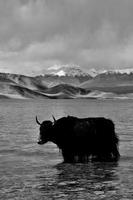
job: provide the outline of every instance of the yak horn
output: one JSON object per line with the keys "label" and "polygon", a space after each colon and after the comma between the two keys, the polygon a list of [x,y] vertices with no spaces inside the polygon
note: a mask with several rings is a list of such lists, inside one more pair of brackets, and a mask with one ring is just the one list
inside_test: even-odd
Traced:
{"label": "yak horn", "polygon": [[55,117],[52,115],[54,122],[55,124],[56,120]]}
{"label": "yak horn", "polygon": [[41,125],[41,124],[38,120],[36,115],[36,120],[37,124]]}

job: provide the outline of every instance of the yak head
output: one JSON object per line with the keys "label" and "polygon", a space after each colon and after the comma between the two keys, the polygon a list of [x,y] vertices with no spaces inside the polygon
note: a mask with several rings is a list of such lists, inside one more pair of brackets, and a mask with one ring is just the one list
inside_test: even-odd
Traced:
{"label": "yak head", "polygon": [[40,127],[40,131],[39,135],[38,144],[42,145],[43,144],[47,143],[48,141],[52,141],[52,139],[53,137],[52,138],[53,132],[53,126],[55,122],[56,121],[54,117],[53,116],[54,122],[50,121],[43,121],[41,124],[38,120],[36,115],[36,121],[37,123]]}

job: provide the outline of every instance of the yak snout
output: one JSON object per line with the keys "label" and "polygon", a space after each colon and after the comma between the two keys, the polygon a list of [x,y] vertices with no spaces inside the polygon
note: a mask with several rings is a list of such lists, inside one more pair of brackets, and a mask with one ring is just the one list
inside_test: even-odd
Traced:
{"label": "yak snout", "polygon": [[40,145],[44,144],[42,140],[38,140],[37,144],[38,143]]}
{"label": "yak snout", "polygon": [[39,137],[38,141],[36,142],[40,145],[47,143],[48,141],[43,139]]}
{"label": "yak snout", "polygon": [[44,143],[40,136],[39,137],[37,143],[38,144],[43,145],[41,144],[45,144]]}

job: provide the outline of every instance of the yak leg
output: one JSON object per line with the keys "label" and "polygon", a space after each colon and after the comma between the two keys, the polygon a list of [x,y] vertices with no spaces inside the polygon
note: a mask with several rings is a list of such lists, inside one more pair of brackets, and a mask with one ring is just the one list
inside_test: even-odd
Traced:
{"label": "yak leg", "polygon": [[119,151],[118,150],[117,145],[114,145],[112,150],[112,154],[115,161],[118,161],[120,157]]}
{"label": "yak leg", "polygon": [[81,154],[79,154],[78,157],[78,162],[80,163],[84,163],[84,156]]}
{"label": "yak leg", "polygon": [[62,155],[65,163],[71,163],[75,162],[75,158],[73,154],[67,150],[62,150]]}
{"label": "yak leg", "polygon": [[93,161],[104,162],[108,161],[107,162],[112,160],[112,157],[111,152],[110,152],[106,150],[104,152],[103,148],[102,150],[99,150],[99,152],[93,152],[91,156],[91,160]]}
{"label": "yak leg", "polygon": [[87,154],[83,152],[84,153],[79,153],[78,158],[78,162],[81,163],[87,163],[89,159],[88,154]]}

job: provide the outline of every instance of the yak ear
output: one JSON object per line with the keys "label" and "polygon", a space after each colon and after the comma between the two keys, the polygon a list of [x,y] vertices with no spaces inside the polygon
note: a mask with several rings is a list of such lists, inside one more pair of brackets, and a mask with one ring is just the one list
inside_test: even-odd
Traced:
{"label": "yak ear", "polygon": [[54,116],[52,114],[52,117],[54,121],[55,124],[56,120]]}

